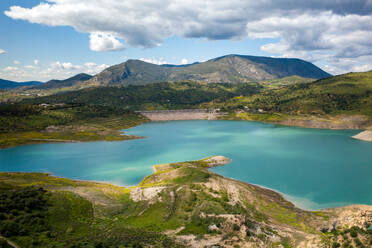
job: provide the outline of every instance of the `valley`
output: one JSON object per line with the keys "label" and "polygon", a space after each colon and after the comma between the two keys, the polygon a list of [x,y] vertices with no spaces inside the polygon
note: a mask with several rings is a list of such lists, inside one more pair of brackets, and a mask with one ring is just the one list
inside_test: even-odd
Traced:
{"label": "valley", "polygon": [[[372,211],[370,204],[369,179],[368,150],[371,144],[372,116],[372,72],[354,73],[332,76],[308,62],[296,59],[282,59],[237,55],[227,55],[203,62],[186,65],[156,65],[133,59],[110,67],[95,75],[82,74],[63,80],[51,80],[42,84],[3,89],[0,93],[0,151],[4,172],[0,172],[1,214],[1,235],[22,247],[121,247],[203,247],[337,247],[368,247],[372,241],[370,230]],[[198,160],[202,157],[221,154],[227,157],[219,156]],[[150,176],[150,166],[159,161]],[[358,179],[358,184],[352,182],[352,178]],[[308,130],[299,127],[314,128]]]}

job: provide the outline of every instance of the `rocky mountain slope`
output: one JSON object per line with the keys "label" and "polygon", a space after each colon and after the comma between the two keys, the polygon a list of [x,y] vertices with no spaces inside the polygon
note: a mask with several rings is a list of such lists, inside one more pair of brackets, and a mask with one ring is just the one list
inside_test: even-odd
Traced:
{"label": "rocky mountain slope", "polygon": [[[166,164],[154,166],[154,173],[143,179],[139,186],[126,188],[100,183],[68,180],[38,173],[0,173],[0,196],[2,200],[0,210],[0,234],[21,246],[26,244],[30,247],[121,247],[226,247],[341,247],[369,247],[372,243],[371,231],[367,229],[372,224],[372,207],[360,205],[317,211],[306,211],[297,208],[274,191],[220,176],[207,169],[228,163],[229,159],[222,156],[215,156],[203,160]],[[16,211],[7,211],[10,206],[17,206]]]}
{"label": "rocky mountain slope", "polygon": [[204,62],[181,66],[167,65],[157,65],[148,63],[138,60],[129,60],[121,64],[109,67],[95,76],[92,80],[95,84],[102,85],[141,85],[158,82],[190,80],[195,81],[213,83],[231,83],[254,82],[290,76],[297,76],[318,79],[332,76],[311,63],[298,59],[277,58],[234,55],[228,55]]}

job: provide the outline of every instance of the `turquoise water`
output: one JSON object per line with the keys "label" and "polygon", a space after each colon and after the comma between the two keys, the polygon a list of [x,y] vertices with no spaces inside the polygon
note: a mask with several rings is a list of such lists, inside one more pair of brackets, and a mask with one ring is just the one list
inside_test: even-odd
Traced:
{"label": "turquoise water", "polygon": [[127,130],[129,134],[147,136],[143,139],[115,142],[68,143],[21,146],[0,151],[0,170],[5,171],[49,172],[57,176],[79,179],[110,182],[120,185],[135,185],[144,177],[152,172],[151,166],[155,164],[199,159],[213,155],[223,155],[232,159],[231,164],[211,169],[225,176],[256,184],[279,191],[298,206],[309,209],[316,209],[339,206],[355,203],[372,204],[372,143],[355,140],[349,137],[359,132],[347,130],[327,130],[286,127],[260,123],[237,121],[176,121],[168,122],[149,123]]}

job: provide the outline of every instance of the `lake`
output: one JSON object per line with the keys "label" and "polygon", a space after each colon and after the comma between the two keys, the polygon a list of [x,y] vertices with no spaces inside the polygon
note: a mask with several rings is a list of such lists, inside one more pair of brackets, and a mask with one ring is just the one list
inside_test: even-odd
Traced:
{"label": "lake", "polygon": [[354,204],[372,204],[372,143],[352,139],[349,137],[359,132],[355,130],[330,130],[289,127],[254,122],[236,121],[192,121],[152,122],[126,130],[126,133],[147,138],[120,142],[67,143],[30,145],[0,150],[0,171],[49,172],[57,176],[75,179],[102,181],[126,186],[135,185],[152,172],[152,165],[171,162],[195,160],[214,155],[223,155],[232,159],[231,164],[211,169],[224,176],[267,187],[280,192],[298,206],[307,209],[317,209]]}

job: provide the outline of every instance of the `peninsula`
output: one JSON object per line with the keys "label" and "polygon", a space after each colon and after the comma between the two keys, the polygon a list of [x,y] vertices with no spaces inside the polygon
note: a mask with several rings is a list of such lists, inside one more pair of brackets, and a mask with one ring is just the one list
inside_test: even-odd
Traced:
{"label": "peninsula", "polygon": [[208,168],[227,164],[230,160],[222,155],[200,160],[159,165],[154,166],[154,173],[144,178],[137,186],[125,188],[103,183],[71,180],[40,173],[0,173],[1,205],[0,212],[1,233],[10,241],[22,247],[31,241],[39,247],[65,246],[74,247],[115,247],[119,244],[129,247],[212,247],[216,245],[227,247],[338,247],[345,244],[366,247],[372,244],[372,232],[367,229],[372,223],[372,206],[356,205],[318,211],[307,211],[297,208],[276,192],[246,183],[223,177],[208,170]]}

